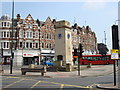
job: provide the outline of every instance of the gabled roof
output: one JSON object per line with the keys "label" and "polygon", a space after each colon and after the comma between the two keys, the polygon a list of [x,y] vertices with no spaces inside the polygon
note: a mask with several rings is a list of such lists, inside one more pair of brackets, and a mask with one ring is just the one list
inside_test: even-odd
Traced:
{"label": "gabled roof", "polygon": [[28,21],[31,21],[29,22],[33,24],[34,22],[35,24],[34,20],[30,14],[27,14],[29,15],[25,18],[24,23]]}
{"label": "gabled roof", "polygon": [[49,15],[45,22],[46,23],[52,23],[51,18],[50,19]]}

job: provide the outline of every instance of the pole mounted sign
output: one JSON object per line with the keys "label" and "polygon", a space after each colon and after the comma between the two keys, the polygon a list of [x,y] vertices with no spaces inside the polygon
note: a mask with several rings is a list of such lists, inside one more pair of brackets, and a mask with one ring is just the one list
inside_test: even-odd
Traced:
{"label": "pole mounted sign", "polygon": [[111,52],[111,59],[116,60],[120,59],[119,58],[118,51],[118,49],[112,49]]}

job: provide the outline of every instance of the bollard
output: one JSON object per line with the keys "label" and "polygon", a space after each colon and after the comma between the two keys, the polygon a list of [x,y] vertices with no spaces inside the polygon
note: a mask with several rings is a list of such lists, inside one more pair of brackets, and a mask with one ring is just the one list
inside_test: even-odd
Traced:
{"label": "bollard", "polygon": [[43,69],[41,73],[41,76],[44,76],[44,72],[45,74],[47,70],[46,68],[46,64],[45,66],[44,64]]}
{"label": "bollard", "polygon": [[66,70],[67,72],[71,72],[72,70],[72,65],[68,63],[67,65],[66,63]]}

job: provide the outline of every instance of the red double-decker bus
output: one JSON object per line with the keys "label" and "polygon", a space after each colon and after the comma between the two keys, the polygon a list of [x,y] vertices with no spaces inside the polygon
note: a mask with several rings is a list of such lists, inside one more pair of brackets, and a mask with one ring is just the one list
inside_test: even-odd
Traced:
{"label": "red double-decker bus", "polygon": [[86,65],[90,63],[94,65],[98,65],[107,64],[113,64],[114,62],[114,60],[111,60],[111,55],[101,56],[103,55],[83,55],[81,59],[80,60],[80,64],[82,65]]}

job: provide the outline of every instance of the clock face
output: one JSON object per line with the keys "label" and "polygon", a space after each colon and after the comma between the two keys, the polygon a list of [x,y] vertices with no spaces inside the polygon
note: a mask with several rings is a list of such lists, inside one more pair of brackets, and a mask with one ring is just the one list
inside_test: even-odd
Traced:
{"label": "clock face", "polygon": [[70,34],[68,34],[67,36],[68,40],[70,38]]}
{"label": "clock face", "polygon": [[58,35],[59,40],[62,36],[62,34],[58,34]]}

